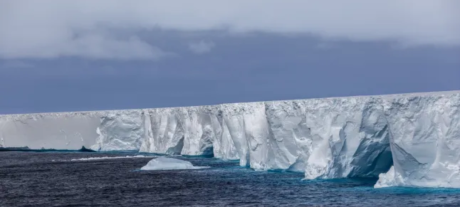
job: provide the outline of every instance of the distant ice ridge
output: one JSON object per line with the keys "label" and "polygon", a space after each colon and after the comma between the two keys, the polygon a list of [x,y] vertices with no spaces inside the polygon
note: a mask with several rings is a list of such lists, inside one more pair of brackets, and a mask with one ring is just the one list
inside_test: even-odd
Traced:
{"label": "distant ice ridge", "polygon": [[28,146],[32,148],[76,149],[84,146],[103,151],[114,150],[138,150],[142,152],[160,153],[175,155],[212,155],[220,159],[240,160],[240,165],[259,170],[277,169],[304,172],[307,179],[324,178],[362,177],[381,177],[376,187],[395,186],[452,187],[460,187],[460,95],[459,91],[436,93],[351,97],[228,104],[208,106],[148,109],[136,110],[15,115],[0,116],[0,135],[5,146]]}
{"label": "distant ice ridge", "polygon": [[182,160],[171,158],[164,157],[161,157],[150,160],[146,165],[141,168],[141,170],[175,170],[196,169],[201,169],[210,168],[207,166],[195,166],[190,162]]}

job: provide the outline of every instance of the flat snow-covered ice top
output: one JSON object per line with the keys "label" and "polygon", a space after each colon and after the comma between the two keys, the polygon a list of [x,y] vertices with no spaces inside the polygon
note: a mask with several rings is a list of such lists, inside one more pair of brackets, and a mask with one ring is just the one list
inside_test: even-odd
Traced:
{"label": "flat snow-covered ice top", "polygon": [[[181,108],[194,108],[209,107],[221,105],[247,104],[256,103],[273,103],[289,101],[310,100],[320,100],[348,98],[354,98],[371,97],[387,99],[402,97],[419,97],[436,95],[441,94],[446,95],[460,93],[460,90],[455,90],[451,91],[441,91],[427,92],[405,93],[392,94],[374,95],[369,95],[347,96],[326,97],[320,98],[297,99],[287,100],[264,101],[252,102],[244,102],[228,103],[224,103],[213,105],[184,106],[174,107],[145,108],[144,109],[159,109],[166,108],[170,109]],[[136,109],[134,108],[132,109],[103,110],[88,111],[56,112],[35,113],[13,114],[0,114],[0,119],[12,119],[24,117],[35,116],[55,116],[59,117],[64,116],[99,116],[104,115],[110,113],[135,111],[143,109]]]}

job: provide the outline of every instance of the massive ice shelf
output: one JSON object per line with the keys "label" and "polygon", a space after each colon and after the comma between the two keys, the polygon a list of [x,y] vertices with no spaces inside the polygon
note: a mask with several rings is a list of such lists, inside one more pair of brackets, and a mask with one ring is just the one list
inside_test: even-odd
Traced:
{"label": "massive ice shelf", "polygon": [[460,91],[434,93],[352,97],[227,104],[208,106],[89,112],[6,115],[0,116],[0,144],[6,147],[26,146],[33,148],[77,149],[83,146],[98,150],[137,150],[144,152],[190,155],[211,155],[223,159],[240,160],[240,164],[259,170],[278,169],[303,172],[307,178],[377,177],[381,174],[376,187],[399,185],[406,186],[425,186],[460,187]]}

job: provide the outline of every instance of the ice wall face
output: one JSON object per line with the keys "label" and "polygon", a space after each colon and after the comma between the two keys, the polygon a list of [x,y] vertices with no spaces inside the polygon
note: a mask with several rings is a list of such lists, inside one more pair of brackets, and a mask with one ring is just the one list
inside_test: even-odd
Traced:
{"label": "ice wall face", "polygon": [[212,149],[213,145],[214,133],[212,126],[213,122],[209,113],[205,113],[205,108],[192,108],[167,108],[144,110],[144,121],[147,134],[143,140],[140,151],[147,152],[170,154],[197,155],[212,155],[213,153]]}
{"label": "ice wall face", "polygon": [[0,141],[4,147],[22,147],[27,146],[33,149],[79,149],[83,146],[87,148],[106,151],[117,150],[139,150],[142,140],[144,140],[144,128],[142,125],[144,119],[140,110],[126,110],[124,111],[77,112],[67,113],[33,114],[7,115],[0,116]]}
{"label": "ice wall face", "polygon": [[[382,109],[380,100],[372,97],[360,97],[349,100],[341,98],[337,99],[330,99],[325,102],[318,100],[314,100],[310,107],[307,107],[307,125],[310,130],[310,139],[312,143],[310,147],[310,156],[307,161],[306,170],[306,178],[368,177],[372,177],[386,171],[391,163],[391,153],[388,152],[389,144],[389,138],[387,135],[387,123]],[[386,156],[389,159],[381,159]]]}
{"label": "ice wall face", "polygon": [[400,97],[386,101],[386,116],[390,124],[391,137],[390,141],[394,162],[393,168],[386,174],[381,175],[376,187],[395,186],[393,185],[404,186],[441,187],[460,187],[460,93],[450,93],[431,96]]}
{"label": "ice wall face", "polygon": [[48,148],[63,149],[79,149],[83,146],[88,147],[88,148],[94,144],[97,137],[96,129],[100,122],[99,118],[100,114],[97,112],[77,112],[73,113],[41,114],[8,115],[0,116],[0,139],[4,147],[22,147],[27,146],[34,149]]}
{"label": "ice wall face", "polygon": [[440,92],[428,94],[408,94],[381,96],[332,98],[266,102],[227,104],[209,106],[92,112],[45,114],[13,115],[0,116],[0,143],[6,147],[25,146],[36,148],[79,149],[82,145],[98,150],[135,150],[154,153],[213,156],[221,159],[240,160],[240,164],[258,170],[277,169],[304,172],[306,178],[377,177],[380,173],[380,180],[375,187],[382,187],[394,185],[460,187],[460,113],[460,92]]}
{"label": "ice wall face", "polygon": [[99,117],[100,121],[97,125],[96,131],[98,135],[96,143],[90,147],[95,150],[108,151],[133,150],[139,150],[141,143],[144,140],[146,127],[144,125],[145,117],[144,113],[140,110],[128,110],[126,111],[109,111],[103,114]]}

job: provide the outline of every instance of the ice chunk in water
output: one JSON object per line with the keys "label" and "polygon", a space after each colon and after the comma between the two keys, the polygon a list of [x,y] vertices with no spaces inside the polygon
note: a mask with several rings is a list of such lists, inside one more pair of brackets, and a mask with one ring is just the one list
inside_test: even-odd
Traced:
{"label": "ice chunk in water", "polygon": [[195,166],[190,162],[173,158],[159,157],[160,158],[153,159],[146,164],[146,165],[141,168],[141,170],[173,170],[192,169],[198,169],[209,168],[209,166]]}

